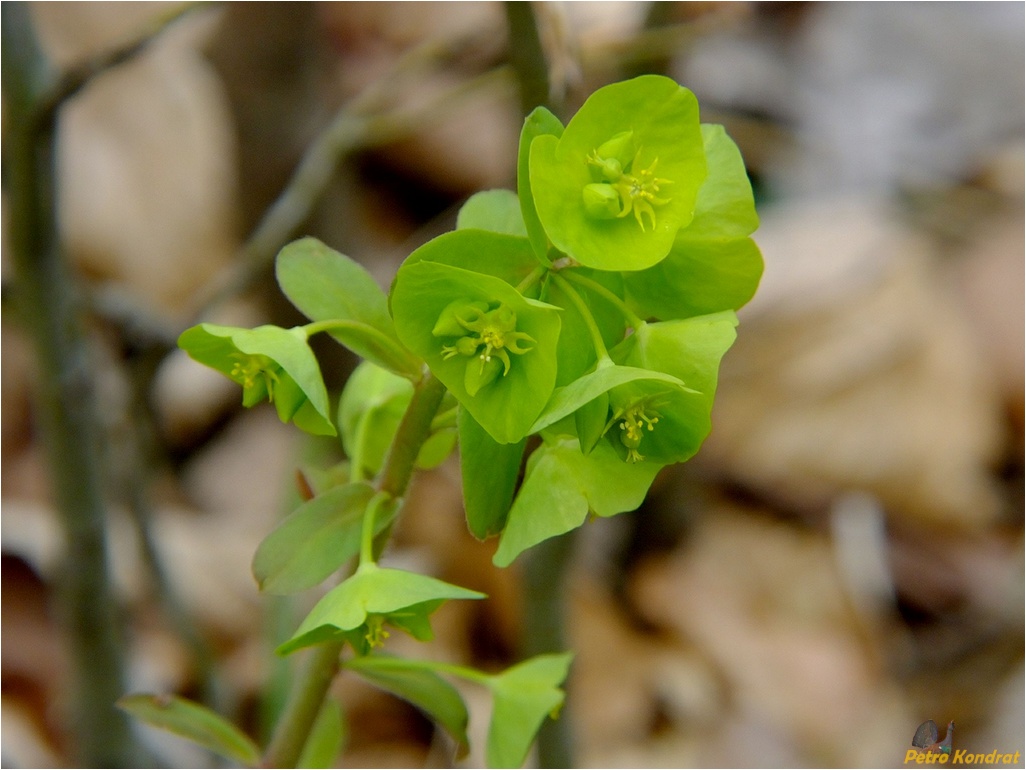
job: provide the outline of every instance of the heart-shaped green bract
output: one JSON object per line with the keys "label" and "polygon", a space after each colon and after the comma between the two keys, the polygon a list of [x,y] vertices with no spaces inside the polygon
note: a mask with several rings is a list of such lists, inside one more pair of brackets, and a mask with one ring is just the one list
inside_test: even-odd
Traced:
{"label": "heart-shaped green bract", "polygon": [[364,563],[352,576],[330,591],[316,604],[290,640],[279,646],[278,653],[284,655],[334,637],[345,636],[344,632],[357,631],[350,638],[365,637],[371,647],[380,645],[382,638],[381,626],[384,622],[412,633],[419,639],[431,639],[426,617],[447,599],[481,599],[484,594],[457,586],[417,573],[380,567],[372,563]]}
{"label": "heart-shaped green bract", "polygon": [[638,508],[661,466],[652,462],[626,464],[608,442],[600,442],[589,455],[582,454],[576,439],[566,438],[545,443],[529,457],[524,483],[515,499],[493,560],[497,566],[506,567],[523,551],[540,542],[581,526],[590,512],[604,517]]}
{"label": "heart-shaped green bract", "polygon": [[[436,262],[420,261],[404,264],[398,271],[392,290],[392,305],[397,331],[403,343],[423,358],[433,373],[495,441],[505,444],[518,442],[524,438],[551,394],[556,378],[556,348],[560,327],[559,310],[553,306],[525,298],[506,282],[496,277]],[[499,368],[485,371],[492,379],[482,383],[469,381],[468,368],[475,367],[471,374],[484,370],[486,350],[476,347],[465,354],[456,354],[459,340],[449,333],[457,327],[436,329],[443,318],[450,319],[446,326],[451,326],[452,307],[487,308],[490,314],[504,308],[519,335],[526,335],[527,341],[519,340],[505,372],[495,356],[489,363]],[[493,235],[479,231],[460,231],[465,234]]]}
{"label": "heart-shaped green bract", "polygon": [[268,398],[274,403],[280,419],[284,422],[291,421],[302,429],[315,435],[336,435],[336,429],[330,418],[327,393],[317,360],[308,344],[303,328],[286,329],[269,325],[247,329],[204,323],[186,330],[179,338],[178,343],[193,359],[219,371],[244,387],[243,402],[248,408]]}
{"label": "heart-shaped green bract", "polygon": [[488,678],[486,684],[493,694],[493,708],[486,748],[486,761],[490,768],[521,768],[540,726],[546,717],[556,718],[565,698],[565,693],[560,687],[567,677],[574,653],[561,653],[536,656]]}
{"label": "heart-shaped green bract", "polygon": [[680,230],[668,256],[661,262],[646,270],[625,274],[625,284],[630,305],[639,315],[667,320],[707,314],[729,309],[737,310],[752,298],[762,275],[763,261],[758,248],[748,236],[757,228],[758,221],[751,187],[740,152],[721,126],[702,125],[709,174],[698,194],[694,218],[689,226]]}
{"label": "heart-shaped green bract", "polygon": [[[463,229],[446,233],[433,239],[417,249],[406,258],[399,272],[419,262],[439,263],[498,278],[515,288],[539,266],[529,242],[526,238],[508,234],[476,229]],[[394,316],[394,292],[389,298]]]}
{"label": "heart-shaped green bract", "polygon": [[[610,352],[611,357],[624,365],[668,373],[681,380],[689,390],[669,389],[656,382],[641,380],[620,386],[610,393],[611,425],[606,435],[614,449],[626,459],[643,459],[660,465],[685,461],[697,452],[711,429],[710,416],[717,382],[719,362],[736,337],[737,318],[732,311],[687,319],[646,324]],[[640,441],[632,455],[628,437],[633,430]]]}
{"label": "heart-shaped green bract", "polygon": [[[707,174],[697,101],[692,93],[667,77],[647,75],[599,89],[588,99],[558,138],[548,133],[536,137],[530,147],[530,182],[537,214],[552,244],[584,265],[604,270],[641,270],[665,258],[679,229],[691,223],[697,193]],[[593,185],[620,200],[621,214],[597,215],[589,209],[585,189]],[[638,196],[632,209],[621,204],[628,190]],[[616,176],[605,169],[615,167]]]}

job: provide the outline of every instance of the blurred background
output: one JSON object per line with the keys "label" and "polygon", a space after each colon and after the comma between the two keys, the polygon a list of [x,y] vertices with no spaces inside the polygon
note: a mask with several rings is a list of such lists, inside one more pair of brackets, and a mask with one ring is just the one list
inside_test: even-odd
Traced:
{"label": "blurred background", "polygon": [[[239,325],[299,322],[272,282],[271,259],[284,242],[311,233],[364,264],[384,287],[409,251],[453,226],[460,203],[479,188],[514,187],[517,142],[524,112],[543,102],[566,119],[597,86],[645,72],[667,73],[697,93],[704,122],[723,123],[743,151],[759,204],[765,276],[723,364],[712,434],[695,460],[663,472],[640,511],[588,524],[576,539],[567,589],[569,644],[578,652],[568,699],[578,765],[616,767],[899,766],[921,721],[956,722],[955,749],[1024,751],[1024,218],[1024,6],[1020,3],[200,3],[31,3],[26,26],[4,16],[4,46],[33,33],[54,68],[82,82],[58,111],[56,140],[57,234],[68,269],[65,282],[82,328],[73,351],[46,365],[18,296],[35,269],[12,258],[22,211],[12,207],[12,142],[5,141],[2,346],[2,761],[4,766],[209,765],[213,760],[176,739],[119,724],[103,693],[174,692],[214,705],[260,737],[284,696],[286,665],[271,654],[314,597],[291,601],[259,596],[249,565],[257,544],[296,503],[295,469],[327,465],[341,454],[335,443],[307,441],[265,406],[243,411],[237,387],[174,350],[177,333],[198,319]],[[501,572],[490,564],[494,543],[473,541],[463,522],[457,462],[418,477],[391,558],[491,595],[485,603],[450,603],[439,613],[433,645],[398,649],[495,669],[518,661],[523,618],[520,565]],[[341,767],[444,767],[454,760],[425,717],[408,705],[345,676],[337,684],[349,725]],[[80,378],[82,419],[48,417],[46,391],[66,365]],[[46,439],[82,423],[93,445],[71,469]],[[473,752],[461,765],[480,766],[487,698],[468,687]],[[357,361],[329,341],[319,348],[329,385],[340,386]],[[5,77],[5,136],[13,104]]]}

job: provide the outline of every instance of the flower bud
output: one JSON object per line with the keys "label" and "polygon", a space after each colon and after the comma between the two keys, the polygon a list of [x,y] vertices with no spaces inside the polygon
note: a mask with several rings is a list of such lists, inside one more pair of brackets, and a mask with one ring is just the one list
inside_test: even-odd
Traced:
{"label": "flower bud", "polygon": [[604,160],[615,159],[622,168],[629,166],[637,152],[633,140],[633,131],[626,131],[617,134],[597,148],[595,154]]}

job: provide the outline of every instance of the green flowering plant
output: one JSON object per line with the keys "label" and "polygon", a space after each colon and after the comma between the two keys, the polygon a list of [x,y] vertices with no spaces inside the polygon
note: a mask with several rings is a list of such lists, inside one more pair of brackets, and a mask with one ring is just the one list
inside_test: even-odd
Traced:
{"label": "green flowering plant", "polygon": [[[311,237],[287,245],[278,256],[275,274],[284,293],[311,321],[304,327],[243,330],[202,323],[180,336],[181,348],[241,384],[246,407],[269,397],[285,420],[314,435],[339,435],[348,464],[315,472],[303,503],[262,541],[252,568],[262,590],[281,595],[307,590],[342,569],[344,579],[326,593],[278,650],[283,656],[311,647],[322,652],[321,679],[343,667],[424,709],[462,746],[466,746],[467,707],[446,677],[456,676],[486,687],[494,705],[485,754],[490,767],[520,766],[542,722],[559,711],[572,654],[537,656],[499,673],[388,654],[389,628],[425,641],[432,636],[430,617],[443,602],[485,598],[479,591],[380,564],[413,469],[438,465],[458,446],[467,528],[480,539],[498,536],[493,562],[505,567],[538,543],[584,525],[590,516],[607,517],[638,508],[662,467],[692,458],[708,435],[720,361],[736,338],[737,310],[752,297],[762,274],[762,258],[750,236],[759,223],[741,153],[720,126],[702,125],[695,95],[667,77],[644,76],[596,90],[565,127],[553,113],[539,107],[524,120],[517,162],[517,191],[478,192],[460,209],[456,229],[417,248],[399,267],[387,296],[359,264]],[[323,331],[364,359],[341,393],[336,421],[308,337]],[[207,713],[180,709],[165,722],[181,734],[184,714],[203,713],[196,736],[227,735],[223,754],[251,759],[253,753],[228,726],[212,727]],[[308,735],[315,713],[285,720],[282,732]],[[284,765],[299,758],[273,745],[263,762]],[[159,725],[150,701],[132,701],[140,717]]]}

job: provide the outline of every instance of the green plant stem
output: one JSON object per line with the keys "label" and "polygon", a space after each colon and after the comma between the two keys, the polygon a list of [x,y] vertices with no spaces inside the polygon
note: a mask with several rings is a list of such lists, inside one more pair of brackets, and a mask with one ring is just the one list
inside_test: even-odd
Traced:
{"label": "green plant stem", "polygon": [[509,58],[516,73],[519,86],[522,113],[526,116],[537,106],[542,105],[550,108],[548,73],[546,62],[539,35],[533,7],[531,3],[508,0],[503,4],[509,30]]}
{"label": "green plant stem", "polygon": [[432,423],[445,392],[445,386],[429,372],[425,372],[424,376],[415,386],[413,398],[399,426],[396,436],[391,445],[385,464],[376,486],[378,490],[386,493],[395,499],[402,497],[405,492],[413,473],[415,462],[421,447],[430,435]]}
{"label": "green plant stem", "polygon": [[538,266],[517,285],[516,289],[519,293],[523,294],[540,280],[547,271],[546,267]]}
{"label": "green plant stem", "polygon": [[372,498],[367,506],[362,523],[361,538],[361,546],[359,562],[360,567],[374,564],[373,548],[375,524],[378,510],[382,503],[390,498],[387,493],[378,491]]}
{"label": "green plant stem", "polygon": [[63,258],[56,221],[55,159],[56,155],[55,110],[40,112],[39,103],[55,80],[34,36],[28,3],[2,4],[2,81],[4,101],[4,176],[12,260],[17,275],[20,318],[32,334],[38,366],[35,395],[55,505],[64,538],[65,551],[56,583],[62,624],[68,645],[71,674],[67,689],[68,728],[73,739],[71,763],[85,767],[135,767],[147,761],[135,741],[126,716],[112,705],[124,692],[124,654],[115,596],[109,581],[105,529],[106,507],[102,486],[103,475],[88,348],[72,276]]}
{"label": "green plant stem", "polygon": [[[267,767],[295,767],[307,741],[330,685],[340,666],[339,656],[344,642],[330,642],[316,648],[307,667],[297,679],[292,695],[263,759],[263,765]],[[398,428],[376,486],[382,498],[399,499],[404,494],[412,476],[415,461],[421,447],[430,434],[431,424],[445,393],[444,385],[428,372],[415,385],[414,395]]]}
{"label": "green plant stem", "polygon": [[339,669],[339,658],[345,641],[330,641],[314,648],[309,658],[306,668],[301,672],[262,761],[262,766],[272,768],[278,767],[289,768],[296,767],[332,682]]}
{"label": "green plant stem", "polygon": [[615,306],[624,317],[630,327],[636,330],[643,326],[645,321],[635,314],[619,296],[601,284],[574,271],[568,270],[563,273],[563,277],[568,281],[599,295]]}
{"label": "green plant stem", "polygon": [[585,322],[598,358],[600,362],[609,358],[608,352],[606,348],[599,329],[587,305],[570,283],[560,275],[553,273],[551,278],[568,297],[578,310]]}
{"label": "green plant stem", "polygon": [[[524,622],[521,654],[524,659],[547,653],[563,652],[566,648],[565,629],[566,604],[565,599],[565,583],[575,540],[576,530],[538,544],[525,554],[524,579]],[[566,687],[566,699],[558,720],[546,719],[539,730],[537,738],[538,763],[540,768],[570,768],[574,766],[574,754],[571,726],[573,711],[572,688]]]}

